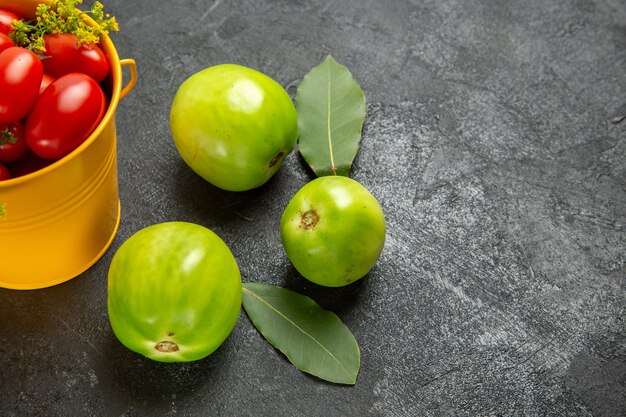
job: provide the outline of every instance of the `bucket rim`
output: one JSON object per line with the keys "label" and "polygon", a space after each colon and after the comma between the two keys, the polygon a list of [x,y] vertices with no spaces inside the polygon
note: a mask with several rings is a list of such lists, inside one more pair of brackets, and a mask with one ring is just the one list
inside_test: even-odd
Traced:
{"label": "bucket rim", "polygon": [[[109,61],[111,82],[111,97],[106,111],[102,119],[98,125],[87,138],[87,139],[71,152],[60,159],[42,168],[25,175],[0,181],[0,189],[7,188],[36,179],[52,171],[76,158],[98,138],[108,124],[114,120],[115,112],[121,98],[122,82],[122,75],[121,62],[113,41],[108,35],[103,35],[100,40],[99,45],[103,50]],[[95,22],[88,14],[82,14],[82,18],[91,26],[96,26]],[[37,3],[49,3],[54,0],[38,0]]]}

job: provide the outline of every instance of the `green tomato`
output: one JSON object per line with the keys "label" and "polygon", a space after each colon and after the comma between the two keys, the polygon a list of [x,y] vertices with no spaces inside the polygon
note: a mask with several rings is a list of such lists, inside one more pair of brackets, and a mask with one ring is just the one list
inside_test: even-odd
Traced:
{"label": "green tomato", "polygon": [[174,98],[170,114],[170,127],[177,150],[189,167],[206,180],[219,188],[231,191],[243,191],[253,189],[267,182],[281,166],[285,158],[293,149],[297,136],[297,117],[295,108],[288,94],[279,84],[265,74],[249,68],[232,64],[222,64],[205,69],[189,77],[179,88]]}
{"label": "green tomato", "polygon": [[309,280],[323,286],[338,287],[347,285],[363,277],[374,266],[382,251],[385,239],[385,221],[382,209],[375,197],[361,184],[347,177],[339,176],[324,176],[311,181],[300,189],[288,204],[283,213],[280,224],[281,240],[288,257],[300,274]]}
{"label": "green tomato", "polygon": [[149,226],[137,232],[121,245],[113,257],[108,274],[108,311],[110,323],[114,333],[121,343],[130,349],[156,361],[165,362],[181,362],[198,360],[207,356],[217,349],[227,338],[235,326],[241,308],[242,288],[240,273],[234,257],[228,247],[215,233],[204,227],[187,222],[169,222]]}

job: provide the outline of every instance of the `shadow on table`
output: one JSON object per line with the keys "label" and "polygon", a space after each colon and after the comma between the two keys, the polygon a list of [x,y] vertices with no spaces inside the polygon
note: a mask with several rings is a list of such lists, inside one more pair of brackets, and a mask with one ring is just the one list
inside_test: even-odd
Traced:
{"label": "shadow on table", "polygon": [[179,213],[184,213],[192,221],[203,223],[208,219],[217,224],[229,224],[235,222],[241,222],[239,211],[243,211],[265,192],[265,185],[249,191],[239,192],[226,191],[212,185],[194,172],[181,160],[176,166],[173,175],[174,186],[173,191],[173,197]]}
{"label": "shadow on table", "polygon": [[[129,407],[150,414],[150,410],[163,410],[168,409],[172,403],[184,403],[186,399],[190,399],[198,395],[207,396],[217,387],[218,381],[224,380],[236,354],[235,342],[231,336],[214,352],[207,357],[197,361],[180,363],[162,363],[151,360],[127,349],[111,334],[106,351],[110,355],[103,364],[100,373],[100,386],[104,388],[103,395],[109,404],[118,404],[120,411]],[[108,375],[108,381],[101,380],[104,375]]]}
{"label": "shadow on table", "polygon": [[340,317],[351,314],[365,300],[370,283],[367,275],[361,279],[347,286],[335,288],[321,286],[313,283],[303,278],[291,264],[285,272],[278,285],[310,297],[324,308],[333,312]]}

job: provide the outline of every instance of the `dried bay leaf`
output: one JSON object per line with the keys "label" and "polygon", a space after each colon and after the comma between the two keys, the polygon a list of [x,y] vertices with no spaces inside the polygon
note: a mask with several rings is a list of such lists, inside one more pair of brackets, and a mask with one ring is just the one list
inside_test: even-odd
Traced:
{"label": "dried bay leaf", "polygon": [[298,144],[300,152],[307,163],[318,177],[328,175],[349,176],[350,168],[360,145],[362,127],[366,114],[365,94],[348,69],[336,61],[329,55],[323,62],[311,70],[303,79],[297,89],[295,103],[298,116],[299,132]]}
{"label": "dried bay leaf", "polygon": [[351,385],[355,384],[360,365],[360,351],[355,338],[342,321],[333,313],[320,307],[315,301],[308,297],[287,289],[268,284],[256,283],[243,283],[243,307],[254,325],[272,345],[286,355],[289,360],[300,370],[331,382]]}

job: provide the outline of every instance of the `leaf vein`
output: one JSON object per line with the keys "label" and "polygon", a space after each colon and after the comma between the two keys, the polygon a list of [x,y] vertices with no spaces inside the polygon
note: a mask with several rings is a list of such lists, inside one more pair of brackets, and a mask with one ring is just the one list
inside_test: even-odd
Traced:
{"label": "leaf vein", "polygon": [[252,291],[244,287],[243,290],[259,300],[278,315],[291,324],[300,331],[306,336],[312,340],[327,353],[327,355],[333,358],[341,367],[345,373],[349,376],[351,376],[351,374],[345,367],[341,361],[330,351],[315,338],[303,329],[268,302],[260,296]]}
{"label": "leaf vein", "polygon": [[327,121],[328,141],[330,157],[330,162],[333,175],[336,175],[336,169],[334,161],[333,148],[332,138],[331,119],[331,67],[329,64],[328,69],[327,96]]}

